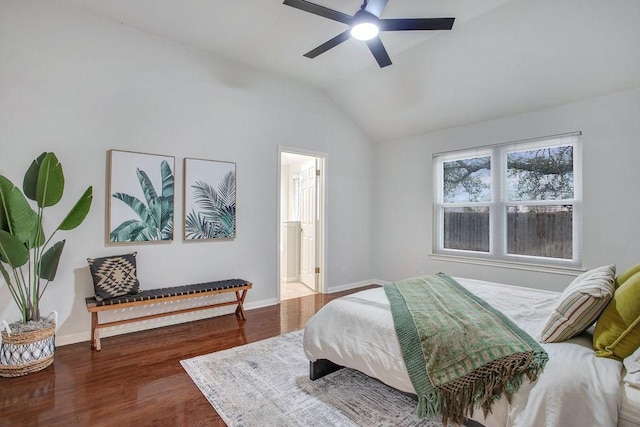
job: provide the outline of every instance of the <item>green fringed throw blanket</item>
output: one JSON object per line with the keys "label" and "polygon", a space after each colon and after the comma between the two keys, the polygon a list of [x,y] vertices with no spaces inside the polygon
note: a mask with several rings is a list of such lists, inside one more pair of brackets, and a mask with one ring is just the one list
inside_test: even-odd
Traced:
{"label": "green fringed throw blanket", "polygon": [[482,408],[486,416],[492,404],[504,393],[509,400],[521,385],[524,374],[533,382],[548,360],[548,355],[536,341],[501,313],[463,287],[446,274],[440,274],[413,278],[385,285],[384,289],[390,302],[394,324],[408,372],[418,398],[418,417],[441,415],[445,426],[448,422],[463,423],[466,414],[472,415],[474,406]]}

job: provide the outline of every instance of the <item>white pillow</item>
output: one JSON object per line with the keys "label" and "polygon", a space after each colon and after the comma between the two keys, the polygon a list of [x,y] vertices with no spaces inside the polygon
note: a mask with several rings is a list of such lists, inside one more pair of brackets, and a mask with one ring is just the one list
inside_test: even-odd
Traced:
{"label": "white pillow", "polygon": [[623,363],[626,369],[627,373],[624,378],[624,382],[633,387],[640,388],[640,346],[633,354],[624,359]]}
{"label": "white pillow", "polygon": [[590,270],[581,274],[570,283],[561,295],[557,304],[547,321],[540,335],[541,341],[546,343],[559,342],[569,339],[585,331],[596,321],[600,314],[612,297],[615,290],[614,284],[615,270],[615,265],[609,265]]}

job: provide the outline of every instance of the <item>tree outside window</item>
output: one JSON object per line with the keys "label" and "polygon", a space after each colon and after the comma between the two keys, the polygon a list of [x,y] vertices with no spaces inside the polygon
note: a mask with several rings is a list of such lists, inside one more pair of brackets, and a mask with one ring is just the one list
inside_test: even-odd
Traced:
{"label": "tree outside window", "polygon": [[531,258],[535,261],[555,260],[577,262],[575,215],[579,200],[576,189],[576,157],[577,137],[573,135],[541,141],[494,146],[465,153],[445,153],[434,157],[436,174],[437,192],[435,223],[435,252],[472,256],[478,255],[501,259],[518,258]]}

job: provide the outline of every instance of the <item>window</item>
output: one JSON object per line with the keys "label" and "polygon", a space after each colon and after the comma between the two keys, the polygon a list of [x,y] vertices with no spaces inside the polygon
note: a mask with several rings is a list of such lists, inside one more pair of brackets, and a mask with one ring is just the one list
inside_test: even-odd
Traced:
{"label": "window", "polygon": [[579,133],[543,139],[484,147],[473,150],[438,154],[434,156],[436,192],[434,219],[435,253],[504,261],[559,265],[580,265],[580,224],[581,214]]}

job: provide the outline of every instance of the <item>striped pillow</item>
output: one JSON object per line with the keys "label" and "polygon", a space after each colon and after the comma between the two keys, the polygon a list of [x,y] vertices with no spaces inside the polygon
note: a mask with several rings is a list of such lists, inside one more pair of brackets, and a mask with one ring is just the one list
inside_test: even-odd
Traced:
{"label": "striped pillow", "polygon": [[615,289],[614,285],[615,265],[608,265],[588,271],[578,276],[563,292],[558,303],[548,319],[541,333],[541,341],[546,343],[559,342],[569,339],[583,332],[593,324],[612,297]]}

